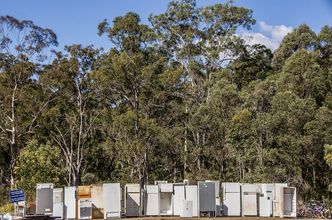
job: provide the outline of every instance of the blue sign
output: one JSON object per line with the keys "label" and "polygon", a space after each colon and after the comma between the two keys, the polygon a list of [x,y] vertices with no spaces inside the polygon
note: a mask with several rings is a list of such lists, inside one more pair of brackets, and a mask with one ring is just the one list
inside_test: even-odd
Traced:
{"label": "blue sign", "polygon": [[16,190],[11,190],[10,193],[10,202],[13,203],[17,203],[23,201],[25,201],[25,195],[23,190],[22,189],[18,189]]}

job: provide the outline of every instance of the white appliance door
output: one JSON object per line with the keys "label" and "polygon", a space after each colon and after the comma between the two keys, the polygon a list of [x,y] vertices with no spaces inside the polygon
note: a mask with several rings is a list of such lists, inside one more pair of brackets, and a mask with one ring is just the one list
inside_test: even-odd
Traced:
{"label": "white appliance door", "polygon": [[159,209],[160,211],[159,204],[159,189],[158,185],[147,185],[146,188],[146,215],[151,216],[159,215]]}
{"label": "white appliance door", "polygon": [[66,219],[75,219],[76,217],[76,195],[75,197],[76,191],[76,187],[65,187],[64,204],[65,202],[65,215]]}
{"label": "white appliance door", "polygon": [[240,192],[235,192],[233,193],[224,193],[223,210],[223,214],[226,216],[240,216],[241,214],[241,196]]}
{"label": "white appliance door", "polygon": [[271,216],[272,208],[272,204],[270,199],[268,199],[264,194],[264,196],[259,198],[259,216],[262,217],[269,217]]}
{"label": "white appliance door", "polygon": [[53,216],[56,217],[60,217],[58,218],[63,219],[63,189],[61,188],[56,188],[54,189],[53,190]]}
{"label": "white appliance door", "polygon": [[140,216],[140,192],[127,192],[126,197],[126,216]]}
{"label": "white appliance door", "polygon": [[174,215],[179,216],[183,215],[182,214],[183,207],[183,202],[185,199],[185,189],[184,185],[180,185],[178,186],[174,186]]}
{"label": "white appliance door", "polygon": [[187,185],[186,187],[185,185],[185,190],[186,200],[191,201],[192,201],[192,213],[193,217],[195,217],[199,216],[198,202],[198,190],[197,185]]}
{"label": "white appliance door", "polygon": [[273,190],[273,184],[261,184],[261,193],[259,199],[259,216],[264,217],[268,217],[272,216],[272,212]]}
{"label": "white appliance door", "polygon": [[106,219],[116,217],[120,218],[121,216],[121,191],[120,184],[118,183],[105,183],[107,184],[103,184],[103,191],[104,211],[104,219]]}

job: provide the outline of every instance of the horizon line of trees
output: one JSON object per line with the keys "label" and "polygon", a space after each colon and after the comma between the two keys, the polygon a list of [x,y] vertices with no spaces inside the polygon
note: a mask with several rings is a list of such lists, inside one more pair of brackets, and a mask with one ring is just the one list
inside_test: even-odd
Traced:
{"label": "horizon line of trees", "polygon": [[[98,25],[98,35],[107,35],[112,46],[108,52],[94,46],[70,45],[59,51],[52,49],[58,45],[56,34],[52,30],[36,26],[32,21],[20,20],[10,16],[0,16],[0,180],[2,194],[6,195],[9,189],[20,187],[28,191],[28,199],[32,200],[37,182],[51,182],[58,186],[96,183],[106,181],[147,183],[160,179],[171,181],[211,179],[241,182],[286,182],[297,187],[302,201],[329,199],[331,195],[332,163],[332,27],[324,26],[318,34],[312,31],[308,25],[301,25],[285,36],[279,47],[273,52],[261,44],[250,45],[235,33],[240,29],[250,29],[255,22],[250,9],[234,5],[232,1],[198,8],[195,0],[175,0],[170,2],[165,12],[149,16],[149,24],[142,23],[138,14],[131,12],[115,18],[112,22],[105,20]],[[44,61],[50,57],[50,51],[54,58],[49,64]]]}

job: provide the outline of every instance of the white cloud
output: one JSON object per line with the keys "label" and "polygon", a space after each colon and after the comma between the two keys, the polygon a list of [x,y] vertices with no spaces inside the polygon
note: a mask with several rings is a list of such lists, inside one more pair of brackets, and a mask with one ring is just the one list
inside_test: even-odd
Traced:
{"label": "white cloud", "polygon": [[280,42],[277,42],[266,36],[260,33],[256,33],[246,32],[247,33],[243,33],[242,36],[248,44],[252,45],[255,44],[260,44],[264,45],[272,50],[275,50],[278,46]]}
{"label": "white cloud", "polygon": [[270,25],[262,21],[260,22],[259,23],[259,32],[243,32],[241,36],[246,40],[248,44],[262,44],[269,48],[273,50],[277,49],[284,36],[293,30],[293,27],[289,26],[281,25]]}

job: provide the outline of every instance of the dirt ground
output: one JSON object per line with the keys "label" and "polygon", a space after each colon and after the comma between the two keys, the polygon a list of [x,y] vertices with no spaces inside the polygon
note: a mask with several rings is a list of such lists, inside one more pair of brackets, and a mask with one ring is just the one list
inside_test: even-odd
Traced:
{"label": "dirt ground", "polygon": [[[171,217],[142,217],[138,218],[127,218],[125,219],[132,220],[255,220],[259,219],[266,220],[278,220],[276,219],[282,220],[282,218],[272,217],[250,217],[216,217],[208,218],[206,217],[200,218],[197,217],[189,218]],[[293,218],[287,218],[290,220]],[[303,219],[301,218],[296,218],[299,219]]]}

